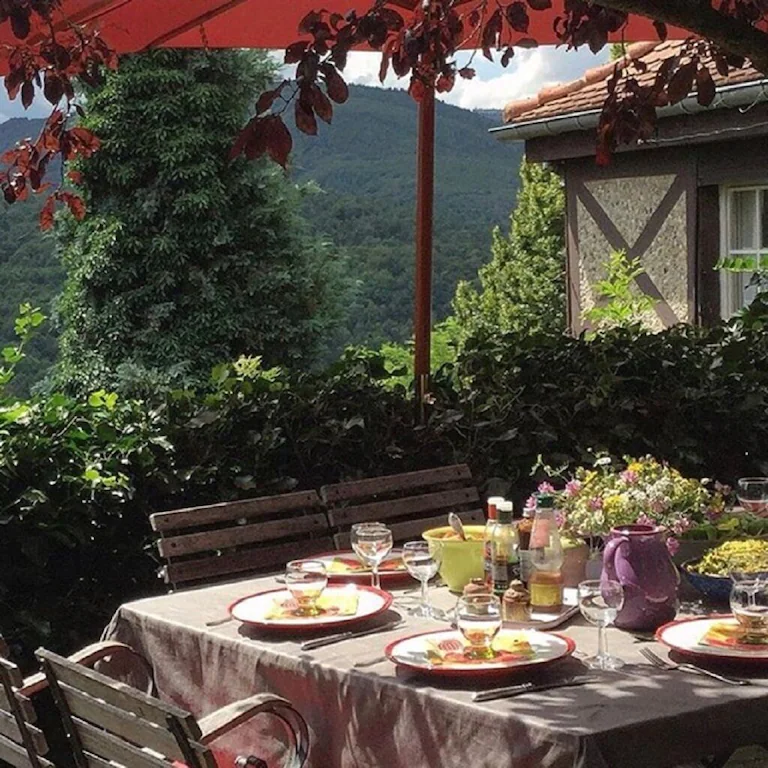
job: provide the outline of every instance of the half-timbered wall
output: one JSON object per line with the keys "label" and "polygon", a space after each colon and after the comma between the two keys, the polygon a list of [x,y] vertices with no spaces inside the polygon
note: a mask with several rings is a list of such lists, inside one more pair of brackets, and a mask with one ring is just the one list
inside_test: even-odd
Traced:
{"label": "half-timbered wall", "polygon": [[696,190],[689,164],[668,158],[666,163],[654,162],[656,153],[644,153],[642,164],[632,155],[618,156],[609,170],[598,168],[592,159],[569,161],[566,168],[566,188],[568,199],[569,315],[571,329],[577,332],[583,327],[582,314],[596,304],[595,284],[605,277],[605,266],[612,250],[624,250],[630,258],[639,258],[645,270],[637,279],[634,289],[656,299],[655,309],[645,319],[648,326],[658,330],[682,322],[693,322],[696,318],[693,256],[695,249],[695,232],[688,215],[696,204]]}

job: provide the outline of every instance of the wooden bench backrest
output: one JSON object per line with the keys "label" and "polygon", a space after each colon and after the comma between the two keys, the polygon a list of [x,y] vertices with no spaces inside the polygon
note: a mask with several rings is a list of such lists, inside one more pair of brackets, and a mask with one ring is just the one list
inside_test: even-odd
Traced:
{"label": "wooden bench backrest", "polygon": [[433,469],[379,477],[324,486],[320,493],[327,507],[330,525],[337,550],[350,548],[350,527],[359,522],[379,521],[391,527],[395,543],[418,538],[428,529],[447,525],[448,512],[455,511],[464,523],[484,523],[485,519],[477,489],[474,485],[470,469],[463,464]]}
{"label": "wooden bench backrest", "polygon": [[210,750],[198,741],[201,735],[199,727],[192,715],[177,707],[162,702],[126,685],[41,648],[37,654],[45,673],[52,696],[63,722],[75,764],[79,768],[114,768],[115,763],[131,768],[170,768],[174,761],[182,761],[190,768],[216,768],[216,762]]}
{"label": "wooden bench backrest", "polygon": [[[43,756],[49,751],[43,732],[35,725],[36,717],[31,701],[16,690],[23,685],[23,678],[17,666],[5,658],[3,653],[0,657],[0,760],[16,768],[53,768],[53,764]],[[0,647],[7,651],[5,645],[0,637]]]}
{"label": "wooden bench backrest", "polygon": [[159,554],[169,562],[162,571],[166,582],[174,586],[239,576],[246,572],[262,572],[281,567],[288,561],[322,553],[333,548],[328,522],[318,495],[314,490],[158,513],[149,516],[153,530],[161,535],[158,544]]}

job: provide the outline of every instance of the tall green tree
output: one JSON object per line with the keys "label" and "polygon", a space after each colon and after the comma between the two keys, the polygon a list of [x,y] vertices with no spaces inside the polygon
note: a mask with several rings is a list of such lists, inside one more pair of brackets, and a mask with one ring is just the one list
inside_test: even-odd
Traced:
{"label": "tall green tree", "polygon": [[524,161],[520,172],[521,184],[515,209],[511,216],[509,234],[504,236],[498,227],[493,231],[492,260],[479,270],[480,291],[466,281],[458,285],[453,304],[460,341],[471,336],[484,336],[514,332],[525,334],[543,332],[562,332],[565,328],[565,199],[562,179],[547,166]]}
{"label": "tall green tree", "polygon": [[57,229],[61,256],[68,275],[59,307],[62,332],[56,382],[78,389],[155,384],[173,379],[185,384],[207,381],[213,364],[245,354],[264,356],[264,364],[302,365],[308,362],[328,320],[331,269],[325,248],[309,237],[297,212],[300,192],[275,165],[263,160],[254,163],[242,157],[230,161],[229,152],[255,94],[275,77],[275,68],[266,55],[234,51],[158,51],[123,58],[118,72],[110,73],[101,87],[87,94],[88,114],[84,124],[99,135],[103,148],[90,159],[79,162],[77,185],[89,211],[81,223],[64,216]]}

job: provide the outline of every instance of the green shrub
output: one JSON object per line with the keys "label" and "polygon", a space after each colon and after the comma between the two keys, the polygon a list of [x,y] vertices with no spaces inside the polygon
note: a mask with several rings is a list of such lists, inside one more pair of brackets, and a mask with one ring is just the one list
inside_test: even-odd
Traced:
{"label": "green shrub", "polygon": [[85,402],[58,395],[17,402],[7,399],[0,410],[0,530],[5,551],[0,566],[0,631],[30,649],[41,641],[64,652],[93,639],[120,602],[163,588],[154,576],[155,563],[146,550],[151,539],[147,518],[152,511],[307,488],[352,478],[392,473],[466,461],[482,489],[500,491],[521,502],[534,486],[531,470],[541,455],[548,464],[577,465],[592,461],[596,453],[647,455],[667,460],[690,477],[710,477],[727,482],[748,474],[768,474],[768,336],[757,326],[748,329],[738,324],[708,330],[683,326],[658,334],[620,328],[587,338],[499,336],[481,343],[469,338],[455,366],[444,366],[435,378],[429,424],[412,427],[413,405],[404,387],[391,384],[383,356],[369,350],[351,350],[326,372],[297,374],[263,368],[258,357],[216,367],[208,390],[160,392],[155,398],[131,401],[98,391]]}

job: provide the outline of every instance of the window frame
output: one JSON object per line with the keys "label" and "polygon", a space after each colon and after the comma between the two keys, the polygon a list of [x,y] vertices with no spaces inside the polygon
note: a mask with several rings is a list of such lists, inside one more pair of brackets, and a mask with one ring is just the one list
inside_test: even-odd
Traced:
{"label": "window frame", "polygon": [[[768,199],[768,181],[761,183],[723,185],[720,189],[720,249],[721,259],[729,256],[748,255],[756,256],[757,264],[768,258],[768,247],[762,247],[764,234],[762,230],[763,224],[760,205],[762,191]],[[755,192],[755,204],[757,208],[755,217],[756,231],[756,247],[749,249],[731,249],[731,202],[735,194],[741,192]],[[755,272],[732,272],[720,268],[720,315],[726,321],[745,306],[744,294]]]}

